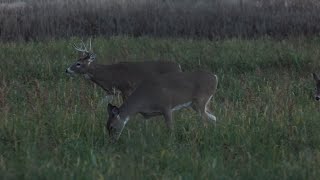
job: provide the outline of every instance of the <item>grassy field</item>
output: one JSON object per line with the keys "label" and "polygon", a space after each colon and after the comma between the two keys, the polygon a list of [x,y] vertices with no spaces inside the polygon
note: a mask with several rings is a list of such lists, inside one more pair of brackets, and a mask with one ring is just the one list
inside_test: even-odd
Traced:
{"label": "grassy field", "polygon": [[171,134],[167,131],[162,116],[146,121],[139,115],[132,118],[126,127],[118,143],[110,144],[104,127],[107,118],[106,105],[98,105],[104,94],[102,90],[80,77],[71,79],[63,72],[76,58],[77,54],[72,48],[71,44],[79,41],[79,39],[62,40],[32,43],[0,43],[0,179],[159,179],[317,179],[320,175],[320,105],[311,98],[315,86],[311,75],[312,71],[320,71],[320,38],[311,39],[301,38],[279,41],[267,38],[262,38],[255,40],[231,39],[218,41],[171,39],[113,37],[108,39],[97,38],[92,41],[100,63],[110,63],[125,60],[136,61],[148,59],[167,59],[181,63],[183,70],[188,71],[201,68],[213,71],[220,77],[218,91],[212,104],[212,108],[219,121],[205,130],[196,112],[186,109],[174,114],[175,129]]}

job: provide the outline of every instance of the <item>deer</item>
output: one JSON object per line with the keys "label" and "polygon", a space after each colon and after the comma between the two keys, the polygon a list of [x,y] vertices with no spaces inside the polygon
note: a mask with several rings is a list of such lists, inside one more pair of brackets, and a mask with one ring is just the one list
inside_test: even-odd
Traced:
{"label": "deer", "polygon": [[115,106],[109,103],[107,108],[108,116],[106,127],[112,142],[116,142],[119,138],[125,126],[129,122],[130,117],[138,113],[143,113],[155,116],[163,116],[167,127],[170,131],[173,130],[173,126],[172,122],[173,116],[173,112],[184,108],[191,107],[195,111],[199,113],[202,120],[207,128],[207,122],[216,122],[216,117],[209,111],[209,104],[216,91],[218,84],[218,79],[217,75],[203,71],[197,71],[195,72],[172,72],[145,79],[126,100],[120,107]]}
{"label": "deer", "polygon": [[320,80],[317,74],[315,73],[313,73],[313,77],[316,83],[316,85],[314,97],[316,101],[320,101]]}
{"label": "deer", "polygon": [[178,63],[167,61],[154,61],[132,62],[121,62],[114,64],[108,64],[110,65],[96,63],[96,54],[92,52],[91,40],[90,38],[89,45],[89,50],[83,41],[81,43],[81,47],[74,45],[75,50],[79,52],[80,54],[79,58],[64,71],[70,75],[83,75],[87,79],[94,83],[103,89],[107,94],[104,100],[111,101],[113,98],[116,90],[120,92],[123,100],[125,100],[133,91],[139,83],[147,77],[155,76],[161,74],[172,72],[181,72],[181,67]]}

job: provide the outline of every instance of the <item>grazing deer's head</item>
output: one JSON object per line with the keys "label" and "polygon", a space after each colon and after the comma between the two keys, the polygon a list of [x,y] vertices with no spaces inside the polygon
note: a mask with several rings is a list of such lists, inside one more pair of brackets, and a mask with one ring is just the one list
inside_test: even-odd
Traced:
{"label": "grazing deer's head", "polygon": [[315,100],[320,101],[320,80],[317,74],[315,73],[313,73],[313,77],[316,82],[315,95],[314,93]]}
{"label": "grazing deer's head", "polygon": [[107,122],[106,127],[109,133],[109,135],[113,141],[118,139],[120,136],[123,129],[125,125],[128,120],[126,117],[124,121],[120,116],[120,109],[117,107],[110,104],[108,104],[108,111],[109,117]]}
{"label": "grazing deer's head", "polygon": [[80,54],[79,58],[76,62],[71,65],[66,69],[66,73],[73,75],[78,74],[86,74],[88,71],[90,65],[95,61],[96,57],[96,55],[92,52],[91,47],[91,39],[90,42],[90,46],[89,51],[86,46],[82,41],[81,43],[81,47],[78,47],[74,45],[75,50],[77,50]]}

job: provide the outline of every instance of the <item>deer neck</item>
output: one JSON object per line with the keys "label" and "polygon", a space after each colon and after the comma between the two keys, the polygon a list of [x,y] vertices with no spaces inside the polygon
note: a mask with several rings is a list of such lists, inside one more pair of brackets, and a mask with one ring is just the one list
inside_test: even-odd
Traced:
{"label": "deer neck", "polygon": [[84,75],[85,78],[91,80],[95,79],[95,70],[97,65],[94,63],[90,63],[88,66],[88,70]]}
{"label": "deer neck", "polygon": [[[106,82],[109,82],[109,79],[112,79],[112,74],[105,74],[109,72],[110,71],[106,71],[106,67],[107,69],[108,65],[102,65],[93,63],[89,66],[88,71],[85,75],[84,75],[86,79],[88,79],[92,81],[105,90],[107,91],[111,90],[109,89],[113,87],[106,87]],[[111,86],[110,84],[109,86]]]}
{"label": "deer neck", "polygon": [[128,100],[126,101],[121,105],[120,110],[120,118],[124,123],[125,124],[127,123],[130,117],[131,116],[139,112],[139,107],[134,104],[130,102],[130,99],[126,99]]}
{"label": "deer neck", "polygon": [[108,65],[98,64],[94,64],[92,63],[88,68],[88,72],[86,74],[90,75],[93,79],[101,80],[110,79],[112,78],[112,71],[115,71]]}

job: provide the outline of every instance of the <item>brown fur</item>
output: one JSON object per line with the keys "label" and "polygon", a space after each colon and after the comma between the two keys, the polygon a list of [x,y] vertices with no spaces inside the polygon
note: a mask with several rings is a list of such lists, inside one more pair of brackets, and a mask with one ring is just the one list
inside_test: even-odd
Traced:
{"label": "brown fur", "polygon": [[118,139],[124,126],[128,120],[129,117],[137,113],[143,113],[157,115],[163,115],[166,123],[169,129],[172,129],[172,112],[177,107],[183,107],[189,105],[197,112],[201,115],[204,120],[209,120],[207,119],[215,120],[215,117],[208,111],[208,104],[211,98],[214,94],[216,90],[218,82],[217,76],[207,72],[199,71],[197,72],[174,72],[161,75],[143,81],[137,88],[119,108],[110,104],[108,106],[108,110],[109,116],[107,126],[109,133],[113,139]]}
{"label": "brown fur", "polygon": [[156,61],[134,62],[123,62],[109,65],[97,64],[94,58],[91,58],[91,53],[84,53],[79,59],[66,70],[67,73],[79,74],[86,75],[91,81],[95,83],[106,91],[108,95],[113,95],[113,88],[120,91],[124,101],[131,93],[141,81],[148,77],[152,77],[157,75],[166,73],[171,72],[180,72],[181,70],[179,64],[173,62],[163,61]]}

